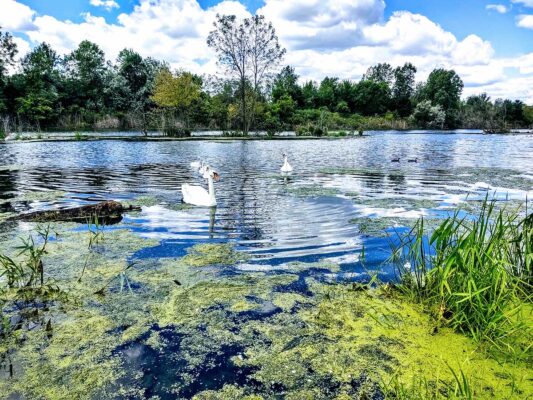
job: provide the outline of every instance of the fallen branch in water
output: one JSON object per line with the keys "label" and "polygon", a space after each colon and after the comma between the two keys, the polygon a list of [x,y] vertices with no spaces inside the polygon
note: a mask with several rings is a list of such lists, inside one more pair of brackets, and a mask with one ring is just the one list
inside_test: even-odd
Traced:
{"label": "fallen branch in water", "polygon": [[116,201],[105,201],[95,204],[87,205],[79,207],[64,209],[41,211],[26,213],[15,216],[10,219],[11,221],[44,222],[54,222],[58,221],[79,222],[84,223],[98,217],[99,223],[108,224],[114,224],[121,221],[123,213],[130,211],[139,211],[141,207],[131,206],[126,207]]}

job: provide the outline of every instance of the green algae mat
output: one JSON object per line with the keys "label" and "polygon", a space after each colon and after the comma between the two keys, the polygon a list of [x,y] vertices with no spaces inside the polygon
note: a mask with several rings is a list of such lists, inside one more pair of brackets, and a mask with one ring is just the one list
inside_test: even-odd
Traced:
{"label": "green algae mat", "polygon": [[[1,281],[2,326],[0,345],[1,374],[0,397],[30,399],[280,399],[474,398],[478,399],[524,399],[533,395],[533,380],[528,359],[506,361],[492,358],[469,338],[441,326],[417,305],[413,304],[389,285],[369,289],[358,285],[325,282],[308,272],[314,269],[336,271],[336,265],[295,263],[280,272],[249,272],[235,267],[247,262],[247,256],[227,244],[194,245],[182,258],[135,259],[137,250],[158,244],[127,230],[78,231],[71,223],[53,226],[42,262],[45,289],[24,297],[19,290],[5,288],[5,281]],[[2,238],[2,250],[15,261],[25,257],[19,253],[20,239],[6,234]]]}

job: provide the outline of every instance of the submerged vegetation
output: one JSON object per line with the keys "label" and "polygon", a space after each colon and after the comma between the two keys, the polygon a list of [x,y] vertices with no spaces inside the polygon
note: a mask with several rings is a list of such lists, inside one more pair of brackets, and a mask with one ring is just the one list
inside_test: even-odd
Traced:
{"label": "submerged vegetation", "polygon": [[[66,296],[64,301],[47,301],[45,306],[26,297],[24,305],[6,294],[17,280],[1,280],[3,325],[1,333],[0,357],[7,368],[0,386],[0,395],[40,399],[81,398],[125,398],[266,399],[282,397],[293,399],[367,398],[414,399],[524,398],[533,393],[529,367],[531,335],[531,217],[524,219],[523,213],[498,210],[489,202],[482,207],[479,217],[459,219],[457,213],[443,222],[429,238],[421,220],[403,240],[395,254],[402,267],[399,283],[363,285],[340,281],[331,284],[310,270],[340,271],[336,265],[326,263],[293,265],[282,271],[257,272],[239,268],[247,255],[226,243],[208,243],[190,247],[183,258],[136,258],[137,250],[157,244],[128,231],[108,229],[91,220],[86,231],[77,231],[74,224],[59,224],[26,241],[22,255],[16,238],[6,238],[2,259],[29,265],[21,286],[30,281],[37,286],[52,280]],[[39,309],[39,319],[27,312]],[[41,261],[45,268],[45,279],[41,279]],[[45,232],[55,232],[51,241]]]}

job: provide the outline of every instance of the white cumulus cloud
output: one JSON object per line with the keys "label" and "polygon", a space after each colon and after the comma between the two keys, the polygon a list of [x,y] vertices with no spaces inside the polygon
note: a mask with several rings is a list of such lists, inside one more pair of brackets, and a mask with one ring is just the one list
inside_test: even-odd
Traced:
{"label": "white cumulus cloud", "polygon": [[517,26],[520,27],[528,29],[533,29],[533,15],[519,15],[517,18]]}
{"label": "white cumulus cloud", "polygon": [[14,0],[0,0],[0,27],[7,31],[16,32],[30,30],[34,28],[32,21],[35,13],[31,8]]}
{"label": "white cumulus cloud", "polygon": [[265,5],[258,12],[274,23],[280,36],[286,45],[293,49],[345,49],[362,43],[363,38],[363,29],[369,25],[379,22],[383,16],[385,5],[384,0],[290,0],[265,0]]}
{"label": "white cumulus cloud", "polygon": [[[474,34],[459,38],[425,16],[405,11],[397,11],[385,19],[385,2],[381,0],[265,0],[265,5],[257,11],[274,24],[282,44],[288,50],[284,63],[294,66],[303,79],[321,80],[326,76],[337,76],[343,79],[359,79],[370,65],[386,61],[394,66],[411,61],[418,69],[417,80],[424,80],[434,68],[454,68],[465,81],[465,95],[486,91],[493,97],[510,97],[533,101],[533,96],[528,88],[533,80],[533,54],[518,56],[513,59],[501,59],[496,56],[491,43]],[[87,12],[82,21],[77,23],[47,15],[38,15],[30,8],[14,0],[0,0],[1,10],[9,13],[0,12],[0,25],[13,32],[25,33],[30,41],[17,38],[21,55],[37,43],[45,41],[60,53],[65,54],[76,48],[81,41],[86,39],[95,42],[105,51],[108,58],[114,59],[123,48],[132,48],[143,55],[167,61],[175,68],[182,68],[198,73],[214,73],[217,69],[215,53],[206,45],[207,34],[212,30],[216,14],[233,14],[241,18],[252,15],[240,1],[226,0],[204,10],[196,0],[140,0],[131,12],[120,14],[113,23]],[[529,19],[525,18],[521,23],[527,26]]]}
{"label": "white cumulus cloud", "polygon": [[495,11],[501,14],[504,14],[508,12],[509,10],[510,9],[506,6],[502,4],[488,4],[486,7],[487,10],[490,10]]}
{"label": "white cumulus cloud", "polygon": [[520,4],[526,7],[528,7],[533,8],[533,0],[511,0],[512,2],[513,3]]}
{"label": "white cumulus cloud", "polygon": [[119,4],[116,1],[112,0],[90,0],[90,4],[96,7],[100,7],[104,8],[109,11],[110,11],[114,8],[119,8]]}

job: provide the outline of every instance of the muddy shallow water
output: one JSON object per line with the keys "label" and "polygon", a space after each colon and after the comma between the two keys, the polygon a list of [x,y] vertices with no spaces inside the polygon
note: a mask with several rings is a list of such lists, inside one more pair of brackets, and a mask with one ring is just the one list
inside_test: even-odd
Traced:
{"label": "muddy shallow water", "polygon": [[[46,274],[68,294],[68,298],[38,304],[39,312],[24,320],[26,305],[9,306],[6,315],[24,325],[15,340],[0,345],[5,372],[0,390],[17,398],[164,398],[243,398],[256,395],[266,398],[348,398],[365,393],[379,399],[378,378],[398,370],[434,369],[429,356],[455,362],[460,355],[469,359],[460,366],[475,375],[497,394],[515,381],[519,397],[531,388],[519,365],[515,371],[482,358],[466,339],[447,331],[430,337],[431,324],[417,308],[373,294],[369,300],[350,290],[349,282],[368,280],[370,271],[376,271],[383,280],[394,280],[394,268],[387,260],[397,232],[403,232],[421,216],[435,224],[458,206],[474,210],[485,196],[496,197],[501,205],[514,207],[533,195],[533,136],[374,133],[368,137],[337,140],[288,141],[127,142],[113,141],[0,144],[0,219],[18,212],[73,206],[109,198],[142,206],[142,211],[128,214],[118,225],[94,228],[103,231],[101,242],[90,248],[87,225],[57,224],[44,262]],[[202,159],[217,169],[223,179],[216,185],[217,209],[194,208],[181,204],[180,186],[184,183],[205,184],[189,162]],[[31,233],[35,224],[0,224],[1,252],[14,252],[18,237]],[[289,176],[279,173],[284,151],[295,169]],[[450,343],[450,351],[443,353],[442,343]],[[50,321],[54,334],[42,328]],[[390,161],[400,156],[400,164]]]}

